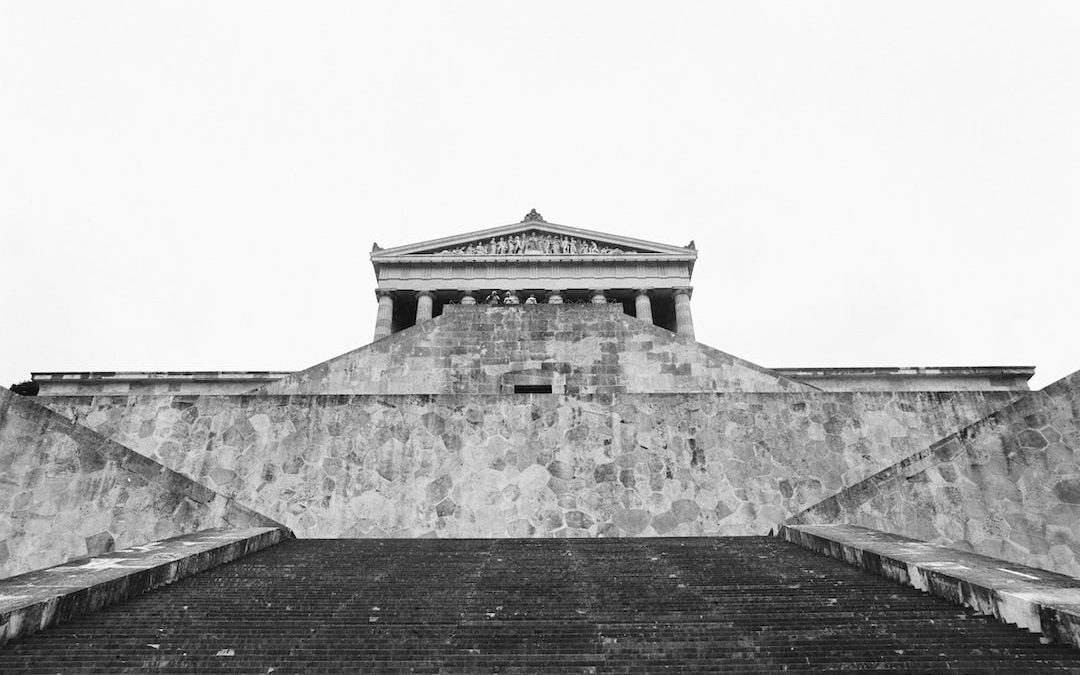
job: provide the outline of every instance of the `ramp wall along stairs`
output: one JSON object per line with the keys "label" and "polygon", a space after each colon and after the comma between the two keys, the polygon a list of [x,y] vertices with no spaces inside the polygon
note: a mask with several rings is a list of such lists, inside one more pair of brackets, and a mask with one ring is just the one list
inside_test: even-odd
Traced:
{"label": "ramp wall along stairs", "polygon": [[291,540],[6,645],[0,652],[0,673],[168,672],[505,673],[805,672],[879,670],[962,673],[1080,672],[1080,650],[1059,644],[1042,644],[1037,636],[773,537],[661,539],[345,540]]}

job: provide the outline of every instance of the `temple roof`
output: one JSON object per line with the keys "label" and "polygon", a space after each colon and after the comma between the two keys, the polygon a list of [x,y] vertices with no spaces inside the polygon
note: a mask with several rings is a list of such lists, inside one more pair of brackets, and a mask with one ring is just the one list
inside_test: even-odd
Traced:
{"label": "temple roof", "polygon": [[371,254],[372,265],[389,262],[422,262],[434,260],[473,259],[480,256],[488,260],[516,260],[524,256],[551,260],[569,257],[585,259],[615,259],[631,256],[636,260],[660,258],[687,261],[692,265],[698,254],[692,242],[686,246],[676,246],[547,222],[534,209],[520,222],[391,248],[383,249],[376,244]]}

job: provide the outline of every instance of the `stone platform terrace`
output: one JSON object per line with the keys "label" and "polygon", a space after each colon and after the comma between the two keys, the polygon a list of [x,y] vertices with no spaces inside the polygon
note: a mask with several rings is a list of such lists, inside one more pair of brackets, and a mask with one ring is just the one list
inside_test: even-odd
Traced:
{"label": "stone platform terrace", "polygon": [[0,673],[168,672],[319,673],[745,673],[857,671],[952,673],[1080,673],[1080,649],[1040,643],[1040,637],[773,537],[668,539],[338,540],[292,540],[11,644],[0,650]]}

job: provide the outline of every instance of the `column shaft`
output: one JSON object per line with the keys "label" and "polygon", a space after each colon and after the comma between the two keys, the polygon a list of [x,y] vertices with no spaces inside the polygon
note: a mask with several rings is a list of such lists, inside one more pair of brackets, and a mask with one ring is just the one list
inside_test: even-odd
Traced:
{"label": "column shaft", "polygon": [[391,292],[378,292],[378,309],[374,335],[374,340],[378,340],[389,336],[392,331],[393,309],[394,301]]}
{"label": "column shaft", "polygon": [[648,290],[639,289],[635,298],[635,309],[637,318],[653,323],[652,303]]}
{"label": "column shaft", "polygon": [[674,294],[676,321],[676,333],[680,335],[694,339],[694,329],[690,305],[690,290],[684,288],[674,289]]}
{"label": "column shaft", "polygon": [[417,294],[416,319],[417,324],[431,319],[433,315],[433,296],[431,292],[427,291],[419,291]]}

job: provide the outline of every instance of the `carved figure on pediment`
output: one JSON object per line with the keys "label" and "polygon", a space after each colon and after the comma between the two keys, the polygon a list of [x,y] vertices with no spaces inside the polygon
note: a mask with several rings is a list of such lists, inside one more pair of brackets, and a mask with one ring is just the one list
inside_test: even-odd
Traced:
{"label": "carved figure on pediment", "polygon": [[496,238],[492,237],[487,243],[482,241],[470,243],[464,246],[443,249],[435,253],[439,255],[493,255],[536,254],[607,255],[633,253],[637,251],[610,246],[603,246],[594,240],[588,240],[531,231],[524,233]]}

